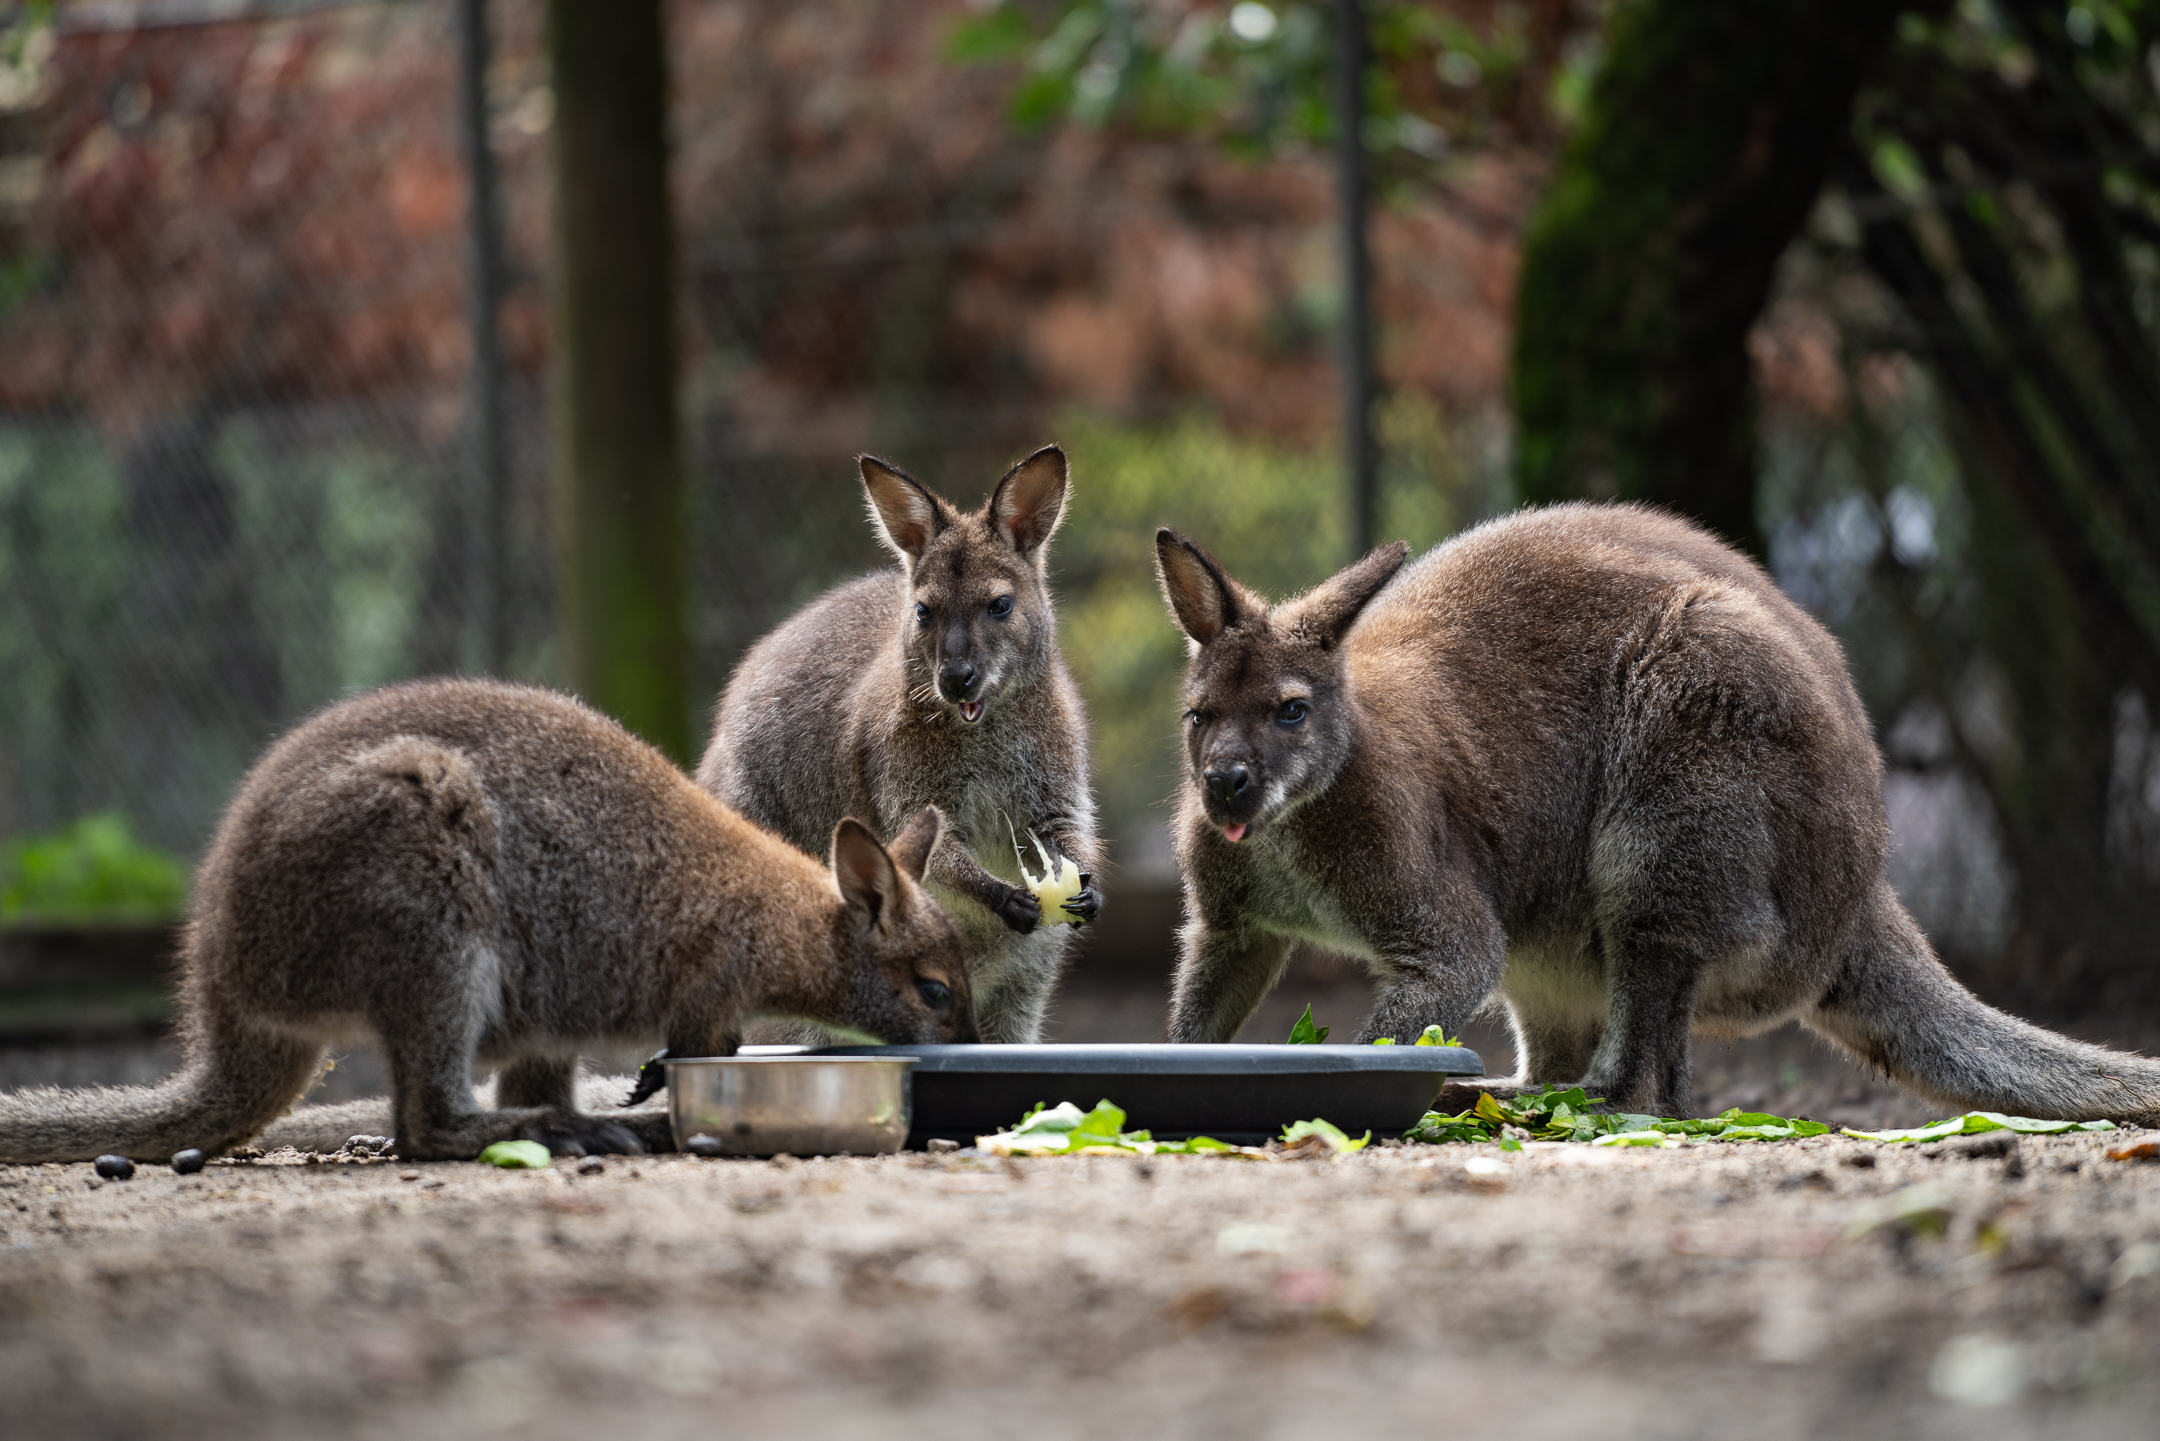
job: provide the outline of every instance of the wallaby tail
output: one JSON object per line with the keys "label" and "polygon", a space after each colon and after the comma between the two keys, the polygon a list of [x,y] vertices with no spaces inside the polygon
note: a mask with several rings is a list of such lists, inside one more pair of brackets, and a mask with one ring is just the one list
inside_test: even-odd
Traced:
{"label": "wallaby tail", "polygon": [[319,1073],[325,1048],[317,1043],[258,1029],[240,1032],[215,1027],[192,1038],[189,1060],[177,1076],[151,1087],[34,1088],[0,1096],[0,1163],[75,1162],[110,1153],[145,1161],[164,1161],[180,1150],[195,1148],[214,1156],[249,1140],[289,1107]]}
{"label": "wallaby tail", "polygon": [[2043,1119],[2160,1124],[2160,1061],[2071,1040],[1988,1007],[1952,977],[1885,882],[1877,892],[1871,917],[1856,939],[1841,977],[1802,1022],[1868,1065],[1931,1100],[1959,1110],[1979,1109]]}

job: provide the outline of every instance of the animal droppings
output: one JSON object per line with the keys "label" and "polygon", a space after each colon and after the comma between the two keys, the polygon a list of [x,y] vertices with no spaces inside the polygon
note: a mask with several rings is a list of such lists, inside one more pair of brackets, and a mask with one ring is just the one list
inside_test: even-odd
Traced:
{"label": "animal droppings", "polygon": [[724,1149],[719,1141],[709,1135],[699,1134],[689,1137],[683,1148],[694,1155],[705,1158],[719,1158],[725,1154]]}
{"label": "animal droppings", "polygon": [[188,1148],[177,1152],[172,1156],[169,1163],[171,1168],[175,1173],[184,1175],[198,1173],[204,1169],[207,1158],[202,1150],[195,1148]]}
{"label": "animal droppings", "polygon": [[109,1154],[98,1157],[93,1164],[96,1174],[105,1180],[122,1181],[132,1179],[135,1172],[134,1163],[129,1158],[119,1155]]}
{"label": "animal droppings", "polygon": [[603,1174],[605,1170],[605,1162],[597,1157],[587,1157],[579,1162],[575,1169],[577,1174],[583,1176],[591,1176]]}

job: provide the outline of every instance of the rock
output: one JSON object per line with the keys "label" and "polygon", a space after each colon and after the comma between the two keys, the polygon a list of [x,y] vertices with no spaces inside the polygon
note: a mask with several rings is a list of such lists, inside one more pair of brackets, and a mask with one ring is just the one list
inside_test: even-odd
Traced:
{"label": "rock", "polygon": [[172,1156],[169,1163],[171,1168],[175,1173],[184,1175],[198,1173],[204,1169],[207,1158],[202,1149],[188,1148],[177,1152]]}
{"label": "rock", "polygon": [[132,1179],[136,1170],[134,1164],[129,1158],[118,1155],[109,1154],[98,1157],[93,1164],[97,1175],[105,1180],[123,1181]]}

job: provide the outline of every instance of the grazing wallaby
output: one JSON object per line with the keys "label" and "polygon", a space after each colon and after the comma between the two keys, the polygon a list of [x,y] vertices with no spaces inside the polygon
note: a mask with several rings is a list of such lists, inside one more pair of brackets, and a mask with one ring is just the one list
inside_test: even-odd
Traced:
{"label": "grazing wallaby", "polygon": [[959,926],[985,1040],[1035,1042],[1069,937],[1058,925],[1039,928],[1040,902],[1023,884],[1012,843],[1031,829],[1083,873],[1083,890],[1063,907],[1075,920],[1093,920],[1102,901],[1092,879],[1098,863],[1083,706],[1058,651],[1046,570],[1047,545],[1062,516],[1068,488],[1066,457],[1052,445],[1014,465],[978,512],[965,513],[884,461],[865,456],[859,462],[874,524],[902,568],[858,578],[821,596],[755,645],[742,659],[718,704],[715,730],[696,779],[730,806],[802,847],[815,847],[841,815],[864,815],[889,834],[920,806],[935,803],[945,815],[944,840],[932,856],[925,878]]}
{"label": "grazing wallaby", "polygon": [[[545,691],[484,681],[446,679],[393,687],[328,708],[278,742],[244,779],[199,874],[183,951],[184,1069],[153,1088],[27,1091],[0,1097],[0,1161],[75,1160],[110,1152],[157,1160],[189,1147],[216,1153],[252,1138],[288,1108],[319,1073],[327,1043],[369,1030],[387,1057],[397,1151],[407,1157],[470,1157],[498,1139],[533,1138],[560,1152],[639,1150],[641,1136],[574,1106],[577,1051],[591,1042],[664,1034],[674,1055],[726,1054],[745,1016],[770,1010],[848,1024],[896,1041],[973,1040],[968,983],[956,933],[914,879],[938,839],[939,816],[925,809],[888,849],[860,822],[842,820],[832,834],[831,871],[720,805],[656,752],[578,701]],[[476,1109],[470,1077],[475,1057],[503,1062],[494,1111]],[[648,1119],[643,1141],[665,1148],[665,1131]]]}
{"label": "grazing wallaby", "polygon": [[1362,1037],[1409,1040],[1431,1022],[1455,1029],[1498,993],[1515,1026],[1524,1082],[1577,1083],[1624,1111],[1685,1115],[1690,1105],[1690,1033],[1751,1034],[1792,1018],[1932,1100],[2046,1118],[2160,1120],[2160,1063],[2064,1039],[1988,1008],[1952,979],[1888,885],[1880,757],[1835,641],[1749,560],[1684,521],[1641,507],[1572,504],[1519,513],[1464,533],[1404,571],[1401,543],[1377,550],[1304,596],[1275,607],[1231,579],[1201,547],[1167,529],[1156,537],[1162,589],[1193,647],[1186,689],[1188,778],[1177,826],[1187,910],[1170,1029],[1177,1041],[1229,1040],[1281,974],[1290,944],[1304,939],[1363,958],[1377,977],[1378,1001]]}

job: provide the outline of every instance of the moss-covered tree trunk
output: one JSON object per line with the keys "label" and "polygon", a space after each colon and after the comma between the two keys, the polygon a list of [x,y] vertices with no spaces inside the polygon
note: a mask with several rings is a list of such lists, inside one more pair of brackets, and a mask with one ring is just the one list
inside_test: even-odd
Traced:
{"label": "moss-covered tree trunk", "polygon": [[1842,142],[1863,66],[1900,8],[1874,0],[1760,0],[1747,4],[1646,0],[1619,12],[1608,37],[1608,58],[1525,240],[1512,383],[1520,432],[1518,478],[1526,499],[1613,497],[1656,501],[1691,515],[1739,544],[1761,550],[1754,508],[1756,430],[1746,337],[1766,298],[1777,260],[1805,220],[1835,146]]}
{"label": "moss-covered tree trunk", "polygon": [[585,698],[679,760],[690,756],[692,703],[688,691],[686,514],[675,377],[673,248],[667,186],[666,74],[659,0],[549,0],[548,49],[555,104],[553,132],[555,372],[553,386],[557,515],[562,555],[561,628],[571,683]]}

